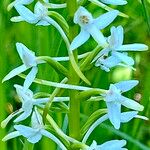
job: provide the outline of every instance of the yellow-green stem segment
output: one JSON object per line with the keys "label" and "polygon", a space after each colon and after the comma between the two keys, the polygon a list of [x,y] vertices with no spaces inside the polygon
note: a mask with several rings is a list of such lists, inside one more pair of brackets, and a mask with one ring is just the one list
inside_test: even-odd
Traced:
{"label": "yellow-green stem segment", "polygon": [[[78,91],[70,90],[69,97],[70,95],[70,103],[69,120],[69,136],[70,136],[78,140],[79,140],[80,136],[80,101],[77,99],[76,98],[78,94]],[[75,13],[77,9],[77,0],[67,0],[67,8],[69,16],[68,15],[69,31],[69,40],[72,41],[77,34],[78,32],[78,26],[73,23],[74,12]],[[79,78],[72,67],[71,63],[70,65],[69,74],[69,84],[78,84],[80,79]],[[77,63],[78,60],[77,57],[78,53],[77,50],[74,50],[73,55],[74,53],[74,57]]]}

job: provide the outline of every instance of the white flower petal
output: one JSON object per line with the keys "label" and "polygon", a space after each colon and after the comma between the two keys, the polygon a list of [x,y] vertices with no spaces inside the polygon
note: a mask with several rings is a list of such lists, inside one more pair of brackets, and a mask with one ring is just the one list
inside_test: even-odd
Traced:
{"label": "white flower petal", "polygon": [[20,100],[23,100],[20,102],[24,102],[26,100],[32,99],[33,97],[33,92],[29,89],[25,91],[23,91],[23,86],[21,86],[17,84],[14,85],[14,86],[16,89],[17,95],[19,96]]}
{"label": "white flower petal", "polygon": [[112,52],[112,56],[113,55],[119,58],[121,61],[130,66],[134,65],[134,60],[130,57],[123,53],[117,52]]}
{"label": "white flower petal", "polygon": [[6,141],[11,139],[14,138],[15,138],[21,135],[19,132],[20,131],[16,131],[12,132],[6,135],[2,140],[2,141]]}
{"label": "white flower petal", "polygon": [[126,44],[121,46],[116,49],[118,51],[144,51],[148,50],[148,46],[144,44],[136,43],[134,44]]}
{"label": "white flower petal", "polygon": [[107,58],[102,61],[102,65],[104,65],[106,67],[111,68],[116,66],[121,62],[119,58],[118,60],[118,58],[114,56],[111,56]]}
{"label": "white flower petal", "polygon": [[18,75],[28,69],[28,66],[27,68],[24,64],[14,69],[10,72],[3,78],[2,82],[6,81],[12,78],[17,75]]}
{"label": "white flower petal", "polygon": [[32,67],[32,68],[28,75],[27,75],[25,80],[24,83],[23,88],[25,92],[30,86],[34,80],[37,74],[38,70],[38,68],[36,67]]}
{"label": "white flower petal", "polygon": [[16,47],[20,57],[24,64],[28,67],[36,66],[37,65],[36,61],[36,57],[34,52],[28,49],[24,44],[20,43],[16,43]]}
{"label": "white flower petal", "polygon": [[94,140],[88,149],[89,150],[96,150],[97,146],[97,142],[95,141]]}
{"label": "white flower petal", "polygon": [[33,136],[31,136],[28,138],[27,139],[29,142],[34,144],[35,143],[39,142],[40,139],[41,141],[42,135],[40,132],[36,132]]}
{"label": "white flower petal", "polygon": [[119,43],[118,41],[119,45],[119,46],[123,44],[124,36],[124,31],[122,26],[118,26],[117,28],[118,34],[119,39],[118,37]]}
{"label": "white flower petal", "polygon": [[39,20],[39,16],[35,14],[27,8],[25,6],[18,4],[13,7],[15,7],[17,11],[24,20],[29,23],[33,24],[38,22]]}
{"label": "white flower petal", "polygon": [[16,17],[12,17],[10,20],[13,22],[20,22],[25,20],[20,16],[14,16]]}
{"label": "white flower petal", "polygon": [[135,101],[131,99],[127,98],[123,96],[120,96],[120,101],[119,102],[124,106],[131,109],[139,111],[143,111],[144,107],[144,106],[141,105]]}
{"label": "white flower petal", "polygon": [[130,112],[125,112],[121,113],[121,122],[124,123],[128,122],[134,118],[138,113],[138,111],[128,111]]}
{"label": "white flower petal", "polygon": [[126,141],[124,140],[113,140],[106,142],[103,144],[99,146],[96,147],[103,150],[122,150],[122,147],[126,145]]}
{"label": "white flower petal", "polygon": [[35,108],[35,110],[32,115],[31,120],[32,129],[33,128],[38,128],[39,126],[43,126],[43,121],[42,117],[37,110],[37,108]]}
{"label": "white flower petal", "polygon": [[117,10],[113,10],[111,11],[110,11],[102,15],[94,20],[94,23],[98,29],[103,29],[109,25],[111,23],[112,23],[119,13],[119,11]]}
{"label": "white flower petal", "polygon": [[127,1],[125,0],[99,0],[102,2],[106,4],[119,5],[123,5],[127,4]]}
{"label": "white flower petal", "polygon": [[122,26],[118,26],[117,28],[113,26],[112,28],[111,26],[111,35],[112,36],[108,37],[109,47],[116,50],[116,48],[120,47],[123,43],[124,33],[123,35],[123,30]]}
{"label": "white flower petal", "polygon": [[104,47],[104,48],[108,46],[108,42],[107,44],[106,39],[102,33],[96,26],[92,25],[90,25],[87,29],[87,30],[98,44],[103,47]]}
{"label": "white flower petal", "polygon": [[128,91],[137,85],[139,82],[138,80],[128,80],[126,81],[122,81],[114,84],[117,88],[121,90],[121,92],[125,92]]}
{"label": "white flower petal", "polygon": [[32,109],[31,109],[28,111],[24,112],[13,121],[15,122],[19,122],[24,120],[29,117],[32,111]]}
{"label": "white flower petal", "polygon": [[106,104],[107,106],[109,119],[110,121],[116,129],[119,129],[120,127],[120,121],[121,117],[120,119],[121,115],[121,104],[112,102],[106,102]]}
{"label": "white flower petal", "polygon": [[84,44],[90,37],[90,34],[88,32],[81,28],[81,30],[79,34],[74,38],[70,46],[70,50],[73,50]]}
{"label": "white flower petal", "polygon": [[135,118],[137,118],[145,120],[149,120],[150,119],[144,116],[138,115],[136,115]]}
{"label": "white flower petal", "polygon": [[21,4],[26,5],[30,4],[35,0],[15,0],[18,5],[18,3]]}
{"label": "white flower petal", "polygon": [[38,1],[35,5],[34,9],[34,13],[40,16],[44,16],[45,15],[46,16],[48,12],[47,8],[40,2]]}
{"label": "white flower petal", "polygon": [[19,133],[23,136],[27,138],[34,136],[36,134],[38,130],[36,129],[34,129],[30,127],[22,125],[14,125],[14,127],[18,132],[19,130]]}

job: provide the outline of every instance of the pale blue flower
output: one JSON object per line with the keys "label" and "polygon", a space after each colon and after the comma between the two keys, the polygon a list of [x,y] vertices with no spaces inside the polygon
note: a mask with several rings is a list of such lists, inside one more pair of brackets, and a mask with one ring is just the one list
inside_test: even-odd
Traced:
{"label": "pale blue flower", "polygon": [[[118,121],[119,122],[115,123],[113,121],[113,125],[114,125],[116,129],[119,129],[121,123],[126,123],[133,119],[133,118],[137,118],[145,120],[148,120],[148,118],[144,116],[138,115],[138,111],[127,111],[129,112],[124,112],[119,114],[120,118],[120,120],[115,120]],[[90,127],[84,136],[83,140],[81,141],[84,143],[86,143],[87,140],[95,128],[108,119],[110,119],[109,114],[106,114],[96,120]],[[114,121],[115,119],[115,117],[118,117],[116,116],[114,116]],[[116,126],[116,124],[119,124],[119,126]]]}
{"label": "pale blue flower", "polygon": [[90,37],[90,34],[98,44],[103,47],[106,47],[108,44],[105,38],[100,30],[105,28],[106,27],[116,18],[119,13],[119,11],[115,10],[108,12],[96,18],[93,18],[92,14],[87,10],[84,7],[80,6],[76,12],[74,16],[74,23],[77,24],[81,27],[81,31],[80,32],[75,38],[72,42],[70,48],[72,50],[76,49],[77,48],[86,42]]}
{"label": "pale blue flower", "polygon": [[8,5],[7,9],[9,10],[13,8],[14,6],[19,4],[22,5],[27,5],[31,4],[34,0],[16,0],[14,1]]}
{"label": "pale blue flower", "polygon": [[48,10],[42,3],[38,2],[35,5],[34,9],[34,13],[23,5],[19,4],[17,4],[14,6],[19,14],[20,16],[13,17],[12,16],[11,21],[16,22],[25,21],[29,23],[39,25],[46,26],[51,25],[51,24],[55,26],[55,21],[48,16]]}
{"label": "pale blue flower", "polygon": [[138,111],[142,111],[144,108],[144,107],[135,101],[126,97],[122,96],[122,92],[123,93],[127,91],[128,91],[138,84],[138,81],[136,80],[131,80],[127,81],[122,81],[115,84],[111,84],[107,93],[102,95],[104,96],[104,100],[105,99],[108,111],[108,116],[110,120],[110,121],[114,126],[117,130],[118,129],[120,128],[121,118],[121,105],[122,105],[128,108]]}
{"label": "pale blue flower", "polygon": [[60,140],[51,133],[46,130],[45,129],[42,119],[42,117],[37,110],[36,108],[32,115],[31,122],[31,127],[30,127],[23,125],[15,125],[14,127],[17,131],[12,132],[7,135],[3,138],[3,141],[6,141],[13,138],[20,136],[24,136],[29,142],[34,144],[35,143],[39,142],[41,140],[42,136],[45,136],[51,139],[55,142],[60,146],[62,150],[67,150],[66,148]]}
{"label": "pale blue flower", "polygon": [[127,51],[143,51],[148,50],[148,46],[144,44],[137,43],[133,44],[127,44],[123,45],[123,37],[124,39],[123,27],[121,26],[117,26],[119,27],[112,27],[111,30],[111,36],[107,38],[107,40],[109,44],[107,48],[105,48],[101,51],[98,54],[94,59],[93,62],[96,61],[95,65],[98,66],[100,66],[102,70],[109,71],[110,71],[110,67],[111,68],[118,65],[122,66],[126,66],[132,68],[133,64],[134,66],[134,61],[131,57],[130,58],[126,52]]}
{"label": "pale blue flower", "polygon": [[89,148],[86,150],[128,150],[126,148],[122,148],[126,145],[126,141],[124,140],[110,140],[112,141],[108,141],[100,145],[97,145],[96,141],[93,141],[93,142]]}
{"label": "pale blue flower", "polygon": [[127,1],[125,0],[99,0],[102,2],[106,4],[119,5],[123,5],[127,4]]}
{"label": "pale blue flower", "polygon": [[[19,122],[24,120],[30,116],[32,112],[34,106],[36,106],[43,107],[45,103],[47,103],[49,100],[49,98],[36,98],[35,100],[33,93],[30,89],[28,89],[25,91],[24,91],[22,86],[15,84],[14,86],[16,89],[16,91],[20,101],[21,101],[22,105],[22,107],[18,110],[9,115],[6,119],[1,122],[1,127],[4,128],[5,128],[7,124],[8,124],[11,119],[18,115],[20,115],[13,121],[15,122]],[[53,101],[54,102],[58,102],[69,101],[69,97],[55,97]]]}
{"label": "pale blue flower", "polygon": [[12,118],[18,115],[20,115],[13,121],[15,122],[19,122],[24,120],[31,115],[33,107],[35,104],[34,105],[35,101],[37,105],[37,103],[33,98],[33,93],[32,91],[28,89],[25,91],[24,91],[22,86],[18,85],[14,85],[14,86],[16,89],[16,91],[20,101],[21,101],[22,105],[22,107],[18,110],[9,115],[3,122],[2,120],[1,126],[4,128]]}
{"label": "pale blue flower", "polygon": [[38,71],[37,65],[43,62],[40,62],[42,61],[36,60],[36,58],[35,53],[29,50],[26,46],[21,43],[16,43],[16,45],[17,51],[23,63],[24,64],[14,69],[6,75],[2,81],[2,82],[6,81],[23,72],[30,68],[31,68],[31,70],[28,75],[27,74],[23,87],[24,85],[24,90],[27,90],[34,80]]}

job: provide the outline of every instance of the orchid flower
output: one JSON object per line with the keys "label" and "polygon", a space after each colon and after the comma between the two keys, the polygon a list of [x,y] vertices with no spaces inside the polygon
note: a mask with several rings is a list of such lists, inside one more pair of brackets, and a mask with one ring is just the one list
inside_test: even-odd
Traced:
{"label": "orchid flower", "polygon": [[125,0],[99,0],[102,2],[106,4],[117,5],[123,5],[127,4],[127,1]]}
{"label": "orchid flower", "polygon": [[62,150],[67,150],[66,148],[60,140],[51,133],[46,130],[45,129],[42,119],[42,117],[37,110],[36,108],[32,115],[31,120],[31,127],[30,127],[23,125],[15,125],[14,127],[17,131],[12,132],[7,135],[3,138],[3,141],[6,141],[13,138],[20,136],[24,136],[29,142],[34,144],[35,143],[39,142],[41,140],[42,136],[45,136],[51,139],[55,142],[60,146]]}
{"label": "orchid flower", "polygon": [[121,95],[123,93],[130,90],[131,89],[138,84],[138,81],[136,80],[131,80],[127,81],[122,81],[115,84],[111,84],[107,93],[102,95],[104,96],[104,100],[105,99],[108,111],[108,116],[110,120],[110,121],[114,126],[117,130],[118,129],[120,128],[121,118],[121,105],[122,105],[128,108],[138,111],[142,111],[144,108],[143,106],[131,99],[125,97]]}
{"label": "orchid flower", "polygon": [[8,5],[7,10],[8,8],[8,11],[12,9],[14,6],[19,4],[22,5],[26,5],[30,4],[35,0],[16,0],[14,1]]}
{"label": "orchid flower", "polygon": [[[16,91],[20,101],[21,101],[22,105],[22,107],[18,110],[9,115],[5,120],[1,122],[1,125],[4,129],[7,124],[8,124],[11,119],[18,115],[20,115],[13,121],[15,122],[19,122],[24,120],[31,115],[32,111],[34,106],[38,106],[41,107],[43,103],[44,104],[47,103],[49,100],[49,98],[36,98],[35,100],[33,93],[30,89],[27,89],[27,91],[24,91],[22,86],[16,84],[16,85],[13,86],[16,88]],[[69,97],[55,97],[54,100],[54,102],[56,102],[69,101]]]}
{"label": "orchid flower", "polygon": [[122,148],[126,145],[126,141],[124,140],[110,140],[112,141],[108,141],[100,145],[99,144],[98,146],[96,141],[93,141],[93,142],[89,148],[86,150],[128,150],[126,148]]}
{"label": "orchid flower", "polygon": [[16,9],[20,16],[13,17],[12,16],[11,21],[16,22],[25,21],[29,23],[38,25],[47,26],[52,24],[53,25],[57,27],[58,26],[54,24],[56,24],[55,21],[48,16],[48,10],[42,3],[38,2],[35,5],[34,9],[34,13],[23,5],[19,4],[17,4],[14,6]]}
{"label": "orchid flower", "polygon": [[31,69],[31,70],[28,75],[27,74],[23,87],[24,85],[24,90],[27,90],[34,80],[38,71],[37,65],[43,62],[40,62],[42,61],[36,60],[36,58],[35,53],[29,50],[26,46],[21,43],[16,43],[16,45],[17,51],[23,63],[24,64],[14,69],[6,75],[2,81],[2,82],[6,81],[23,72],[29,69],[30,67]]}
{"label": "orchid flower", "polygon": [[81,30],[79,34],[73,40],[70,46],[70,49],[73,50],[77,48],[86,42],[90,37],[90,34],[98,44],[103,47],[106,47],[108,44],[105,38],[100,30],[105,28],[106,27],[116,18],[119,13],[119,11],[115,10],[108,12],[96,18],[93,18],[92,14],[87,10],[84,7],[80,6],[76,12],[74,16],[74,23],[79,25],[81,28]]}
{"label": "orchid flower", "polygon": [[123,27],[121,26],[117,26],[119,27],[112,27],[111,30],[111,35],[107,40],[109,44],[107,48],[105,48],[101,51],[98,54],[94,59],[92,62],[96,61],[95,66],[100,66],[102,70],[109,71],[110,71],[110,67],[111,68],[118,65],[123,66],[131,67],[134,65],[134,61],[131,57],[127,56],[126,50],[127,51],[143,51],[148,50],[148,46],[144,44],[137,43],[133,44],[127,44],[123,45]]}
{"label": "orchid flower", "polygon": [[[148,118],[144,116],[138,115],[138,111],[130,111],[126,112],[123,112],[119,114],[120,118],[120,120],[115,120],[119,122],[117,123],[112,123],[116,129],[119,129],[121,123],[126,123],[133,119],[133,118],[137,118],[145,120],[148,120]],[[95,128],[108,119],[110,119],[109,114],[106,114],[104,115],[95,121],[90,127],[86,133],[82,141],[84,143],[86,143],[87,140]],[[116,126],[116,124],[119,124],[119,126]],[[118,116],[114,116],[114,118],[116,117]]]}

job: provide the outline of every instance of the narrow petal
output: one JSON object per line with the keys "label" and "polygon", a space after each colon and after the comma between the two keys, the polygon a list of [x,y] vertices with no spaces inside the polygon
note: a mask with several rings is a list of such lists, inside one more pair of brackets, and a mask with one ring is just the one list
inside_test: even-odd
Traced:
{"label": "narrow petal", "polygon": [[29,73],[26,77],[23,87],[24,91],[26,91],[30,86],[34,80],[37,74],[38,70],[38,68],[36,67],[32,67],[31,71]]}
{"label": "narrow petal", "polygon": [[36,66],[37,65],[36,61],[36,57],[34,52],[28,49],[24,44],[20,43],[17,42],[16,45],[17,51],[20,57],[24,64],[28,67]]}
{"label": "narrow petal", "polygon": [[17,75],[18,75],[28,69],[24,64],[14,69],[10,72],[3,78],[2,82],[6,81],[12,78]]}
{"label": "narrow petal", "polygon": [[135,118],[137,118],[142,119],[147,121],[148,120],[150,119],[144,116],[138,115],[136,115]]}
{"label": "narrow petal", "polygon": [[6,126],[12,118],[19,114],[24,110],[20,109],[16,111],[9,115],[6,119],[1,122],[1,127],[3,128],[7,127]]}
{"label": "narrow petal", "polygon": [[107,101],[106,106],[107,104],[108,114],[110,121],[116,129],[119,129],[120,127],[120,123],[121,109],[121,104],[112,102],[108,102]]}
{"label": "narrow petal", "polygon": [[32,115],[31,120],[32,129],[33,128],[38,128],[38,127],[43,125],[43,119],[39,112],[38,111],[36,107],[35,110]]}
{"label": "narrow petal", "polygon": [[28,117],[29,117],[32,111],[31,109],[30,111],[26,112],[24,112],[13,121],[15,122],[19,122],[24,120]]}
{"label": "narrow petal", "polygon": [[134,65],[134,60],[130,57],[123,53],[117,52],[112,52],[112,56],[113,55],[119,58],[121,61],[130,66]]}
{"label": "narrow petal", "polygon": [[118,38],[119,42],[118,41],[119,45],[119,46],[123,44],[124,36],[124,31],[122,26],[118,26],[117,28],[118,34],[119,40]]}
{"label": "narrow petal", "polygon": [[102,15],[94,20],[94,24],[96,25],[99,30],[100,28],[100,30],[105,28],[106,27],[111,23],[112,23],[119,13],[119,11],[117,10],[114,10],[110,11]]}
{"label": "narrow petal", "polygon": [[138,80],[129,80],[127,81],[122,81],[114,84],[117,88],[121,90],[121,92],[125,92],[128,91],[137,85],[139,82]]}
{"label": "narrow petal", "polygon": [[94,140],[88,149],[89,150],[95,150],[97,147],[97,142],[95,141]]}
{"label": "narrow petal", "polygon": [[123,31],[124,33],[123,28],[122,26],[114,27],[115,26],[111,27],[111,36],[109,37],[108,38],[109,45],[111,48],[116,50],[116,48],[120,47],[123,43],[124,34]]}
{"label": "narrow petal", "polygon": [[121,113],[121,122],[124,123],[128,122],[134,118],[138,113],[138,111],[128,111],[130,112],[125,112]]}
{"label": "narrow petal", "polygon": [[131,99],[127,98],[123,96],[120,96],[120,101],[119,102],[124,106],[131,109],[139,111],[143,111],[144,107],[144,106],[141,105],[135,101]]}
{"label": "narrow petal", "polygon": [[103,150],[122,150],[122,146],[123,148],[126,144],[126,141],[124,140],[112,140],[107,142],[106,142],[103,144],[99,146],[96,147]]}
{"label": "narrow petal", "polygon": [[136,44],[129,44],[123,45],[117,48],[116,50],[119,51],[144,51],[148,50],[148,46],[144,44],[134,43]]}
{"label": "narrow petal", "polygon": [[35,14],[27,8],[25,6],[18,4],[13,7],[15,7],[17,11],[24,20],[29,23],[33,24],[38,22],[39,18],[39,16]]}
{"label": "narrow petal", "polygon": [[99,30],[96,26],[92,25],[88,27],[87,30],[98,44],[103,47],[104,47],[104,48],[108,46],[108,42],[107,44],[106,39],[104,36],[100,30],[99,32]]}
{"label": "narrow petal", "polygon": [[127,1],[125,0],[101,0],[102,2],[106,4],[117,5],[123,5],[127,4]]}
{"label": "narrow petal", "polygon": [[70,46],[70,50],[73,50],[81,46],[82,45],[89,39],[90,35],[88,32],[83,29],[81,29],[80,33],[74,38]]}
{"label": "narrow petal", "polygon": [[16,17],[12,17],[10,20],[13,22],[20,22],[25,20],[20,16],[14,16]]}
{"label": "narrow petal", "polygon": [[6,135],[2,140],[2,141],[6,141],[17,137],[21,135],[19,132],[20,131],[16,131],[12,132]]}

